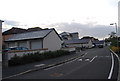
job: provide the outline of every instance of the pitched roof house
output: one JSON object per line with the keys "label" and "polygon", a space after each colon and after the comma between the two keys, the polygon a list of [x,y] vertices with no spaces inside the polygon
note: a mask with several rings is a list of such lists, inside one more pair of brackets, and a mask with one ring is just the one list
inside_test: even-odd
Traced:
{"label": "pitched roof house", "polygon": [[61,48],[61,39],[55,29],[44,29],[46,30],[41,30],[37,31],[27,32],[18,34],[14,34],[13,36],[6,40],[5,41],[7,44],[8,49],[10,47],[27,47],[29,49],[34,49],[49,48],[47,49],[51,51],[58,50]]}
{"label": "pitched roof house", "polygon": [[67,45],[69,47],[82,47],[91,48],[92,46],[93,45],[91,40],[89,39],[71,39],[73,40],[68,40],[64,42],[66,46]]}
{"label": "pitched roof house", "polygon": [[65,40],[78,39],[79,39],[78,32],[71,33],[67,32],[61,32],[63,33],[59,34],[62,39]]}

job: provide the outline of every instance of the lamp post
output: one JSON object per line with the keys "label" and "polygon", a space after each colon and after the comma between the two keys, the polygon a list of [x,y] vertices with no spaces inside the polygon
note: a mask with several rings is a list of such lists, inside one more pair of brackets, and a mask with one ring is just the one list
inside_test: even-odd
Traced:
{"label": "lamp post", "polygon": [[[118,35],[117,37],[118,33],[117,23],[112,23],[109,25],[115,25],[116,29],[116,33],[117,43],[117,47],[119,50],[118,41]],[[120,50],[116,51],[119,52],[119,51]]]}

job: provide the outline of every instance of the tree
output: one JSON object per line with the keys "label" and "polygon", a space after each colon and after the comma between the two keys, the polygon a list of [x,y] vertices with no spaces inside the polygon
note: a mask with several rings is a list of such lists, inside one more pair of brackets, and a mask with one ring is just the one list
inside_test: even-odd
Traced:
{"label": "tree", "polygon": [[108,35],[110,35],[110,38],[116,37],[116,33],[114,32],[112,32]]}

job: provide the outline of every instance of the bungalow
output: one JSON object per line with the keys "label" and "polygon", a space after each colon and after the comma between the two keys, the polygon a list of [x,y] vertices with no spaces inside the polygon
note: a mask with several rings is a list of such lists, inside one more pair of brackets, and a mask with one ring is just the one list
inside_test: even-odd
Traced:
{"label": "bungalow", "polygon": [[101,45],[105,46],[106,45],[104,40],[96,40],[98,41],[94,41],[93,43],[97,48],[100,44]]}
{"label": "bungalow", "polygon": [[48,48],[49,51],[53,51],[58,50],[61,48],[61,42],[62,44],[60,36],[58,34],[55,29],[41,29],[43,30],[28,32],[21,33],[19,34],[15,34],[11,37],[9,39],[5,40],[5,42],[7,46],[7,48],[14,47],[25,47],[29,49],[29,50],[40,49],[44,48]]}
{"label": "bungalow", "polygon": [[89,39],[71,39],[73,40],[68,40],[64,42],[65,45],[69,47],[80,47],[91,48],[93,45],[91,40]]}

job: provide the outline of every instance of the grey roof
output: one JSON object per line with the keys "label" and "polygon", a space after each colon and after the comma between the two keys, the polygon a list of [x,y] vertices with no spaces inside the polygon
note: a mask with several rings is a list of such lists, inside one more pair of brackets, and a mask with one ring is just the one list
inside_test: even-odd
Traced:
{"label": "grey roof", "polygon": [[95,41],[92,43],[97,44],[104,44],[105,41],[103,40],[99,40],[101,41]]}
{"label": "grey roof", "polygon": [[18,34],[14,34],[14,36],[13,36],[7,40],[5,41],[14,41],[21,40],[32,39],[39,38],[43,38],[54,29],[46,29],[48,30],[43,30],[31,32],[24,33]]}
{"label": "grey roof", "polygon": [[89,39],[71,39],[73,40],[68,40],[63,43],[67,44],[82,44],[87,43],[91,40]]}

